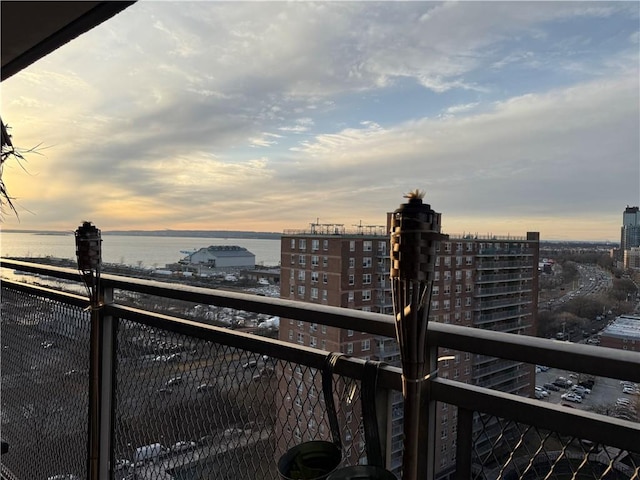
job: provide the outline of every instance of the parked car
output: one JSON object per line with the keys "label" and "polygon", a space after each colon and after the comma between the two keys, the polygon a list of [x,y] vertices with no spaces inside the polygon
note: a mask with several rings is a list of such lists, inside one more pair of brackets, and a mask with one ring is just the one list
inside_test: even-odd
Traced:
{"label": "parked car", "polygon": [[546,383],[542,386],[548,391],[559,391],[560,389],[555,385],[551,383]]}
{"label": "parked car", "polygon": [[180,452],[190,450],[196,447],[196,443],[192,441],[178,441],[171,446],[170,449],[171,452]]}
{"label": "parked car", "polygon": [[209,384],[204,383],[204,384],[199,385],[196,390],[198,394],[199,393],[204,393],[213,388],[213,386]]}
{"label": "parked car", "polygon": [[171,386],[178,385],[182,384],[184,380],[182,376],[175,376],[177,377],[173,377],[168,380],[167,381],[165,385],[167,386]]}
{"label": "parked car", "polygon": [[578,385],[574,385],[573,387],[572,385],[572,391],[581,396],[582,397],[583,397],[587,394],[591,394],[591,390]]}
{"label": "parked car", "polygon": [[545,397],[549,396],[549,392],[547,391],[543,388],[539,386],[536,386],[535,389],[535,391],[540,393],[543,397]]}
{"label": "parked car", "polygon": [[242,365],[242,367],[246,369],[249,368],[255,368],[257,365],[257,361],[255,360],[250,360]]}
{"label": "parked car", "polygon": [[574,393],[566,393],[561,395],[561,399],[569,401],[576,403],[582,403],[582,397]]}

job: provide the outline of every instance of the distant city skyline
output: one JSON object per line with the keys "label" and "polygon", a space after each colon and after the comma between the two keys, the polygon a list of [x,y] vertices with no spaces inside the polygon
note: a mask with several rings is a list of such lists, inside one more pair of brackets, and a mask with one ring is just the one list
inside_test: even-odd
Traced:
{"label": "distant city skyline", "polygon": [[13,159],[5,165],[3,178],[18,207],[20,222],[8,212],[1,226],[8,229],[73,230],[84,219],[104,230],[237,230],[274,232],[307,227],[311,222],[381,224],[409,190],[426,190],[425,200],[443,215],[443,232],[506,235],[539,230],[542,240],[619,241],[621,213],[626,205],[640,205],[640,5],[636,2],[138,2],[111,20],[76,39],[2,83],[2,115],[17,146],[39,150],[26,156],[25,171]]}

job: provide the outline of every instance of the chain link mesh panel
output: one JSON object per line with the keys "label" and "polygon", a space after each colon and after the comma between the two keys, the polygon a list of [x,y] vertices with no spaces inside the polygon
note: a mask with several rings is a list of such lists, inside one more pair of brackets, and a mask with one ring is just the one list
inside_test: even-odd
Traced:
{"label": "chain link mesh panel", "polygon": [[[138,479],[187,478],[192,479],[278,479],[277,460],[288,449],[304,441],[331,439],[322,390],[321,371],[298,363],[287,362],[258,353],[200,340],[122,319],[118,332],[117,392],[115,410],[115,456],[117,468],[116,478],[121,479],[133,475]],[[358,464],[365,457],[362,429],[359,382],[334,375],[334,394],[341,431],[344,464]]]}
{"label": "chain link mesh panel", "polygon": [[597,444],[587,439],[579,439],[540,429],[534,426],[517,423],[510,420],[493,416],[476,414],[474,420],[473,462],[475,479],[482,480],[533,480],[537,479],[556,480],[584,479],[605,480],[640,480],[640,442],[638,451],[632,452]]}
{"label": "chain link mesh panel", "polygon": [[2,462],[17,478],[38,480],[59,474],[74,474],[81,478],[85,477],[88,435],[88,384],[90,319],[88,313],[82,309],[34,295],[12,290],[3,286],[1,303],[2,379],[1,417],[3,441],[9,442],[9,452],[2,456]]}

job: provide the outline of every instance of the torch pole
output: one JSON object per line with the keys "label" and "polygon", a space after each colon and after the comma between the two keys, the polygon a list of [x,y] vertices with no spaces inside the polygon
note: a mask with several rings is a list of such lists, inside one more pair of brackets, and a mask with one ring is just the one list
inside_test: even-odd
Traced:
{"label": "torch pole", "polygon": [[391,221],[391,270],[392,290],[397,339],[400,347],[403,374],[402,379],[404,406],[404,437],[403,480],[417,480],[421,454],[424,455],[428,448],[425,444],[419,449],[422,395],[423,387],[430,376],[430,365],[427,347],[427,330],[435,256],[435,247],[437,242],[447,236],[440,234],[440,215],[431,209],[430,205],[422,203],[423,193],[416,191],[406,196],[409,201],[394,212]]}
{"label": "torch pole", "polygon": [[75,232],[78,267],[89,296],[90,326],[89,390],[89,396],[88,461],[88,472],[87,479],[92,480],[100,480],[100,431],[101,405],[100,401],[101,381],[101,335],[100,314],[101,300],[100,282],[101,260],[101,235],[99,230],[89,222],[85,221]]}

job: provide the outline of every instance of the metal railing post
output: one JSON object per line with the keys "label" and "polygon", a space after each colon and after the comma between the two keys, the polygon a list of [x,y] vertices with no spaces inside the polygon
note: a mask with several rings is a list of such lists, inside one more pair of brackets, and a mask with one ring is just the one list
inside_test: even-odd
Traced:
{"label": "metal railing post", "polygon": [[456,450],[456,480],[467,480],[471,478],[472,451],[473,421],[473,411],[460,407],[458,408],[457,427]]}
{"label": "metal railing post", "polygon": [[[104,315],[104,308],[93,308],[91,312],[90,356],[89,424],[88,433],[89,438],[88,447],[88,479],[93,480],[105,480],[110,478],[110,468],[112,456],[112,417],[113,389],[115,370],[115,319],[109,315]],[[100,297],[102,305],[113,302],[113,288],[100,289]]]}
{"label": "metal railing post", "polygon": [[[101,356],[100,409],[99,456],[99,478],[105,480],[110,478],[114,450],[113,446],[114,416],[116,373],[116,343],[118,319],[110,315],[105,315],[101,309],[101,337],[100,352]],[[113,303],[113,288],[104,288],[103,293],[103,304]]]}

